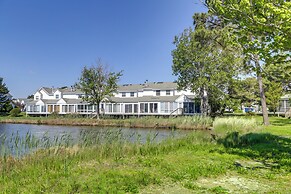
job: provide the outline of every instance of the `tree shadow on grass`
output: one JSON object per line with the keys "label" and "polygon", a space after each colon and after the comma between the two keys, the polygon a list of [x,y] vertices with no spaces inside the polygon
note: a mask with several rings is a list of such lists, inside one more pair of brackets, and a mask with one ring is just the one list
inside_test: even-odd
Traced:
{"label": "tree shadow on grass", "polygon": [[266,165],[276,168],[282,168],[290,172],[291,172],[291,139],[266,133],[250,133],[241,135],[237,132],[232,132],[225,137],[218,140],[218,143],[223,144],[226,149],[226,153],[234,154],[249,158],[253,160],[259,161]]}

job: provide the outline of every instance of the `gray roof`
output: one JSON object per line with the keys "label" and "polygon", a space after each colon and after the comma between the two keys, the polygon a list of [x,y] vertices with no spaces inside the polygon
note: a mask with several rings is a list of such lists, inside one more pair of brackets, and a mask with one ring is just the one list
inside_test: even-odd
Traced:
{"label": "gray roof", "polygon": [[[67,104],[74,104],[87,103],[85,102],[81,99],[69,99],[63,98],[63,99],[66,103]],[[41,99],[41,101],[42,101],[46,104],[57,104],[58,101],[62,99]],[[32,105],[37,103],[39,101],[37,100],[38,101],[32,100],[30,101],[26,104]]]}
{"label": "gray roof", "polygon": [[43,89],[47,94],[52,95],[53,95],[56,90],[58,90],[64,94],[80,94],[84,93],[82,91],[78,89],[74,89],[69,87],[63,88],[55,88],[44,87],[40,88]]}
{"label": "gray roof", "polygon": [[65,88],[59,89],[63,94],[83,94],[83,93],[80,89],[76,89],[68,88],[69,87]]}
{"label": "gray roof", "polygon": [[68,104],[75,104],[84,103],[82,102],[87,103],[82,100],[83,99],[67,99],[63,98],[64,101]]}
{"label": "gray roof", "polygon": [[41,101],[42,101],[46,104],[55,104],[60,100],[58,99],[41,99]]}
{"label": "gray roof", "polygon": [[32,105],[38,102],[39,101],[35,101],[32,99],[27,99],[29,100],[25,103],[28,105]]}
{"label": "gray roof", "polygon": [[146,102],[172,102],[176,100],[179,96],[178,95],[176,96],[148,96],[138,97],[124,98],[112,97],[108,99],[112,102],[121,103],[129,103]]}
{"label": "gray roof", "polygon": [[[142,91],[145,90],[170,90],[177,89],[177,83],[171,82],[147,82],[149,83],[139,84],[127,84],[119,85],[117,90],[120,92]],[[52,95],[57,90],[58,90],[64,94],[70,94],[74,95],[83,94],[83,92],[79,89],[73,89],[70,87],[55,88],[45,87],[40,88],[43,89],[47,94]]]}
{"label": "gray roof", "polygon": [[140,91],[149,89],[158,90],[169,90],[176,89],[177,87],[177,83],[171,82],[148,82],[150,83],[138,84],[127,84],[119,85],[118,90],[119,92],[126,91]]}

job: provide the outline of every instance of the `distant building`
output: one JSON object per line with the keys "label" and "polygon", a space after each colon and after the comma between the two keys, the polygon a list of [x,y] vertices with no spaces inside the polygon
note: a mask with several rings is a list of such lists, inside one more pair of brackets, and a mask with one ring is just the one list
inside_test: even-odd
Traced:
{"label": "distant building", "polygon": [[26,106],[27,104],[30,100],[26,98],[19,98],[11,100],[13,101],[13,106],[16,106],[20,108],[22,112],[25,112],[26,110]]}
{"label": "distant building", "polygon": [[290,108],[290,104],[291,94],[286,94],[280,98],[279,106],[277,111],[280,113],[285,113],[289,111],[291,107]]}
{"label": "distant building", "polygon": [[[101,104],[99,108],[101,113],[107,115],[135,115],[139,116],[146,115],[191,115],[200,113],[200,102],[195,101],[196,95],[189,90],[183,91],[177,90],[177,84],[173,82],[151,82],[153,83],[135,84],[126,84],[118,86],[118,92],[112,97],[107,97]],[[56,112],[59,114],[78,114],[91,115],[95,113],[97,107],[87,103],[82,100],[83,92],[72,87],[60,88],[53,88],[43,87],[35,92],[34,99],[27,103],[26,113],[29,115],[47,115]]]}

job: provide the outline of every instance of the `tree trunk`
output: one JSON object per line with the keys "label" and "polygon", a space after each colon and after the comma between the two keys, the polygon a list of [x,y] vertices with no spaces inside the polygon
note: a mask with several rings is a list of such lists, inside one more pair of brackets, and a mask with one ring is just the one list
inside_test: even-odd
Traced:
{"label": "tree trunk", "polygon": [[257,76],[257,80],[259,85],[259,89],[261,102],[263,118],[263,121],[264,125],[269,125],[270,123],[269,124],[268,112],[266,102],[265,91],[264,93],[263,82],[261,72],[261,70],[258,57],[256,56],[255,60],[255,64],[257,71],[256,70]]}
{"label": "tree trunk", "polygon": [[201,105],[201,113],[203,116],[207,116],[208,112],[208,98],[207,93],[205,96],[205,90],[203,87],[200,91]]}
{"label": "tree trunk", "polygon": [[98,121],[100,118],[100,108],[99,110],[100,103],[97,103],[96,112],[96,117]]}

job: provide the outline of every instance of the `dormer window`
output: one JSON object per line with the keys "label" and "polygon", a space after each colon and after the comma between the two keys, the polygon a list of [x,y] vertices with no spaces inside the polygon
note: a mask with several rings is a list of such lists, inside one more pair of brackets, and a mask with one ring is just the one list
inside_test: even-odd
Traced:
{"label": "dormer window", "polygon": [[122,97],[126,97],[126,93],[124,92],[122,92]]}
{"label": "dormer window", "polygon": [[170,90],[166,90],[166,95],[170,95]]}
{"label": "dormer window", "polygon": [[130,96],[133,97],[134,97],[134,92],[130,92]]}
{"label": "dormer window", "polygon": [[55,97],[57,99],[59,99],[59,94],[56,94]]}
{"label": "dormer window", "polygon": [[38,100],[39,100],[39,96],[36,96],[35,99]]}

